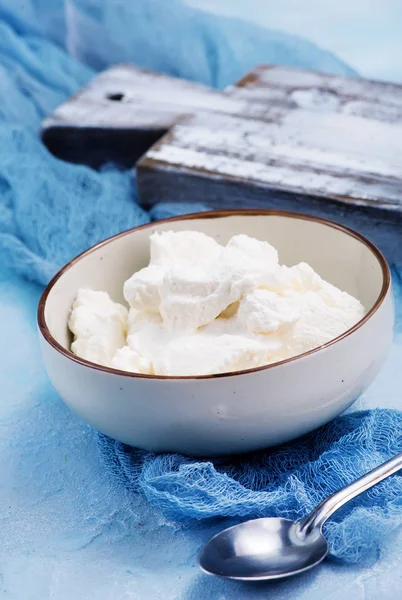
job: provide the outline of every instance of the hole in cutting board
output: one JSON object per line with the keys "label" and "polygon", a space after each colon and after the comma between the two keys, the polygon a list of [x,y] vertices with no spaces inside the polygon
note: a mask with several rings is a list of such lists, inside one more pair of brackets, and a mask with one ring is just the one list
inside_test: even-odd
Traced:
{"label": "hole in cutting board", "polygon": [[108,94],[107,97],[109,100],[116,101],[121,101],[124,97],[124,93],[111,93],[113,94]]}

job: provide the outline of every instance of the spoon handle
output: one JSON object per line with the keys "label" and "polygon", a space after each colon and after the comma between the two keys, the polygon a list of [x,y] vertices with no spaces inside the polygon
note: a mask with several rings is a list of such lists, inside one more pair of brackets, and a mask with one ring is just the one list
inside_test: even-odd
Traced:
{"label": "spoon handle", "polygon": [[393,458],[382,464],[361,477],[349,485],[341,489],[330,496],[322,502],[306,517],[299,521],[299,532],[307,536],[314,528],[321,528],[327,519],[337,510],[351,500],[365,491],[396,472],[402,468],[402,452]]}

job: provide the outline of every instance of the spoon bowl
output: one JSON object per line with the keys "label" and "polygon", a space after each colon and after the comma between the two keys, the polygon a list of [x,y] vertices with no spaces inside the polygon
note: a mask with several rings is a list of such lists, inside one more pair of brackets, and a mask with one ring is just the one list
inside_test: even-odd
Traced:
{"label": "spoon bowl", "polygon": [[302,533],[298,522],[280,518],[265,518],[252,520],[229,528],[215,535],[202,550],[199,556],[199,565],[204,572],[229,579],[255,581],[271,579],[277,579],[301,573],[319,564],[326,556],[328,552],[328,544],[321,531],[316,529],[308,535]]}

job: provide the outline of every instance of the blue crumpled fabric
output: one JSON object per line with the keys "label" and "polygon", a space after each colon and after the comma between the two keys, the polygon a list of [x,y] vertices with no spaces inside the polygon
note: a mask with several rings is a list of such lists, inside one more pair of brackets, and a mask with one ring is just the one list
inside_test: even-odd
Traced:
{"label": "blue crumpled fabric", "polygon": [[[252,518],[276,516],[292,519],[300,519],[331,494],[402,451],[402,412],[386,409],[375,409],[346,414],[306,436],[277,448],[242,456],[204,460],[195,459],[176,454],[153,454],[132,448],[99,434],[99,446],[102,458],[118,482],[132,491],[140,490],[151,503],[160,507],[168,517],[175,521],[199,520],[215,517],[231,517]],[[351,563],[357,562],[366,554],[374,551],[379,543],[402,523],[402,477],[397,475],[382,482],[338,511],[324,526],[324,532],[329,542],[332,556]]]}
{"label": "blue crumpled fabric", "polygon": [[[334,73],[353,74],[353,70],[329,53],[304,40],[231,19],[213,17],[171,0],[117,0],[113,3],[94,0],[33,0],[21,3],[14,0],[1,0],[0,12],[0,261],[25,278],[43,284],[66,262],[79,252],[110,235],[154,219],[207,208],[197,205],[158,205],[149,214],[137,205],[135,184],[129,174],[110,165],[99,171],[57,160],[41,144],[38,134],[39,123],[44,116],[88,81],[96,70],[114,62],[128,60],[142,66],[220,87],[236,80],[257,63],[272,62],[314,68]],[[348,414],[307,437],[276,450],[238,458],[202,461],[175,455],[155,455],[132,449],[99,435],[100,456],[112,476],[133,492],[140,491],[171,518],[178,521],[226,516],[239,517],[278,514],[293,517],[302,516],[324,497],[363,472],[401,450],[401,414],[395,410]],[[389,535],[402,519],[401,479],[395,476],[364,495],[332,518],[325,528],[333,554],[343,560],[355,562],[378,547],[385,535]]]}

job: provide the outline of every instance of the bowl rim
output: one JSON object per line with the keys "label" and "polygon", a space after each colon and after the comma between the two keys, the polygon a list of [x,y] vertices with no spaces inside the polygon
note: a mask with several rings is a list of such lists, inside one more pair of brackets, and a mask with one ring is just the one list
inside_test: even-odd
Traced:
{"label": "bowl rim", "polygon": [[[40,298],[37,313],[37,322],[39,330],[46,342],[58,352],[67,358],[83,366],[109,374],[132,378],[162,380],[200,380],[230,377],[249,374],[275,368],[304,358],[327,348],[341,341],[362,327],[374,314],[381,306],[390,288],[391,282],[391,276],[388,264],[384,256],[374,243],[358,232],[344,225],[325,218],[298,212],[272,209],[230,209],[228,210],[215,210],[186,214],[150,222],[124,231],[109,237],[80,253],[60,269],[47,285]],[[237,371],[203,375],[186,375],[178,376],[145,374],[125,371],[98,364],[79,357],[70,350],[65,348],[53,337],[46,323],[45,315],[46,301],[53,287],[62,276],[84,257],[117,239],[130,234],[136,231],[154,227],[155,225],[180,221],[187,221],[230,217],[231,216],[276,216],[315,222],[341,231],[345,234],[356,239],[371,250],[377,259],[381,267],[383,279],[380,294],[371,309],[353,326],[340,335],[326,343],[300,354],[274,363]]]}

